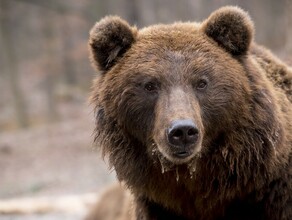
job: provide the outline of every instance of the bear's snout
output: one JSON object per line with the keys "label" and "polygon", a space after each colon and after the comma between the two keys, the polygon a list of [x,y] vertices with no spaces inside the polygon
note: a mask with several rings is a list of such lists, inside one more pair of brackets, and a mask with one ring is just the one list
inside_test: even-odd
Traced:
{"label": "bear's snout", "polygon": [[171,126],[167,129],[166,134],[168,142],[174,157],[183,158],[187,157],[191,155],[194,147],[190,146],[195,145],[198,139],[199,135],[199,131],[196,125],[192,120],[188,119],[183,119],[181,120],[174,120],[171,124]]}

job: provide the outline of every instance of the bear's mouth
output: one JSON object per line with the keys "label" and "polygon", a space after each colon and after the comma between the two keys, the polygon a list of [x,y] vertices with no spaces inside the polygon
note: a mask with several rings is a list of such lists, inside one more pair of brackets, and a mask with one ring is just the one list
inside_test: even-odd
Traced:
{"label": "bear's mouth", "polygon": [[159,147],[158,143],[152,142],[151,147],[152,156],[155,158],[159,158],[158,159],[164,171],[172,170],[175,166],[183,165],[187,165],[192,164],[195,159],[201,156],[199,152],[194,152],[194,150],[190,149],[185,150],[181,151],[174,151],[170,153],[166,152],[163,151],[164,147]]}
{"label": "bear's mouth", "polygon": [[174,153],[173,152],[173,157],[181,158],[181,159],[189,157],[191,154],[191,152],[189,151],[179,151]]}
{"label": "bear's mouth", "polygon": [[177,148],[174,146],[169,145],[162,141],[158,142],[154,140],[152,140],[150,145],[151,152],[152,150],[152,155],[157,155],[157,156],[165,158],[164,160],[166,160],[170,163],[176,165],[188,164],[192,159],[192,158],[197,156],[200,152],[201,147],[200,144],[195,146],[190,146],[182,148]]}
{"label": "bear's mouth", "polygon": [[197,162],[198,160],[201,156],[199,152],[194,154],[192,151],[179,151],[174,154],[176,155],[169,156],[167,153],[161,152],[160,147],[154,142],[153,141],[151,145],[152,151],[152,158],[154,159],[155,163],[159,163],[161,167],[161,173],[163,174],[170,171],[176,171],[176,176],[180,175],[179,174],[178,172],[178,168],[183,166],[188,168],[189,176],[191,179],[196,170]]}

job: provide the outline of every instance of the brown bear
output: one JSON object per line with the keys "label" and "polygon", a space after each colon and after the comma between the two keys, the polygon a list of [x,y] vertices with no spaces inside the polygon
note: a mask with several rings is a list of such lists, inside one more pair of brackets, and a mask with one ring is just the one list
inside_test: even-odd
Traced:
{"label": "brown bear", "polygon": [[96,142],[115,170],[119,181],[123,181],[134,197],[134,219],[152,220],[171,219],[183,220],[244,219],[262,219],[277,220],[292,219],[292,143],[292,111],[291,107],[292,93],[292,70],[265,49],[259,46],[253,41],[254,31],[253,23],[248,14],[238,7],[227,6],[215,11],[210,17],[201,23],[177,23],[166,25],[153,25],[139,30],[118,17],[106,17],[97,23],[90,32],[89,45],[93,64],[100,73],[94,83],[91,100],[95,107],[96,127]]}

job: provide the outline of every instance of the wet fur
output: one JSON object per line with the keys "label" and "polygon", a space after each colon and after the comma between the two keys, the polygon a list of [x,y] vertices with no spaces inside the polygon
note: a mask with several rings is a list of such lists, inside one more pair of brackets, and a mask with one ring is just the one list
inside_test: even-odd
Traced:
{"label": "wet fur", "polygon": [[[99,41],[92,34],[90,44],[94,63],[98,62],[99,68],[104,72],[95,80],[91,101],[95,105],[96,117],[96,142],[115,170],[120,181],[124,181],[135,197],[136,219],[176,219],[292,219],[292,191],[291,144],[292,140],[291,111],[291,69],[268,52],[252,42],[253,26],[247,14],[238,8],[226,7],[213,14],[201,24],[195,23],[178,23],[171,25],[156,25],[130,34],[130,40],[121,40],[132,44],[119,44],[119,52],[100,51],[96,45]],[[190,116],[197,120],[203,135],[202,148],[199,154],[187,164],[177,165],[172,164],[157,151],[157,136],[169,120],[169,116],[181,114],[176,105],[173,113],[166,104],[175,82],[179,85],[189,85],[189,80],[197,81],[194,72],[198,75],[213,72],[214,88],[202,98],[189,87],[184,86],[184,92],[190,100],[187,104],[194,112]],[[141,84],[148,82],[151,78],[163,83],[166,92],[158,96],[146,94],[141,88]],[[111,56],[110,65],[103,60],[99,62],[100,52],[103,57]],[[126,28],[128,35],[132,28],[119,23],[117,17],[114,23]],[[105,38],[100,48],[105,48],[110,38]],[[107,32],[102,32],[103,36],[113,35]],[[234,33],[224,32],[229,27]],[[238,25],[245,27],[241,30]],[[233,38],[229,36],[243,36]]]}

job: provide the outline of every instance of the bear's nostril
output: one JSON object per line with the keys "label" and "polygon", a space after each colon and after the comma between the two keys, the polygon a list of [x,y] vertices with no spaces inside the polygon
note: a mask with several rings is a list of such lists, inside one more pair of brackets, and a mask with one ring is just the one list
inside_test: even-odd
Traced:
{"label": "bear's nostril", "polygon": [[190,136],[194,136],[198,134],[198,131],[196,129],[192,128],[188,130],[188,135]]}
{"label": "bear's nostril", "polygon": [[184,148],[195,143],[197,141],[199,132],[195,124],[190,120],[176,120],[172,122],[172,126],[168,129],[168,134],[167,134],[170,145],[176,147],[180,148]]}
{"label": "bear's nostril", "polygon": [[182,138],[184,134],[183,135],[183,131],[179,129],[178,129],[176,130],[175,130],[173,134],[172,133],[173,138],[178,139]]}

